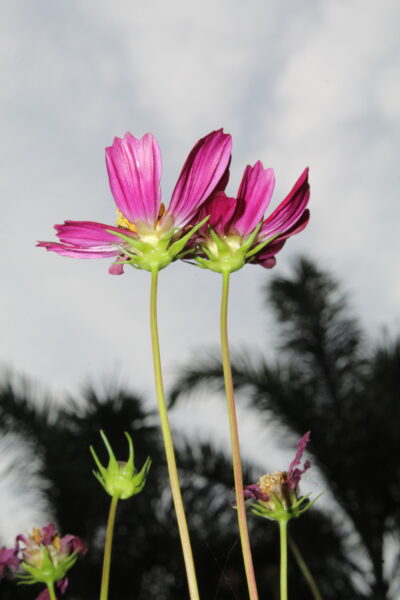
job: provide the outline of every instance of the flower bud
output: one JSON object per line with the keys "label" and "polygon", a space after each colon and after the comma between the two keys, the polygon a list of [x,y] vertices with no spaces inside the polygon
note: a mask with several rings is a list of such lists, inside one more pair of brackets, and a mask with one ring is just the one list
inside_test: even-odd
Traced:
{"label": "flower bud", "polygon": [[129,456],[127,461],[117,461],[112,449],[103,431],[99,431],[106,447],[109,457],[107,469],[101,464],[92,446],[90,448],[92,455],[100,472],[93,471],[94,475],[109,495],[121,499],[127,499],[142,491],[146,483],[147,475],[151,465],[151,461],[148,457],[140,472],[135,471],[134,462],[134,453],[132,440],[129,434],[125,432],[128,441],[129,449]]}

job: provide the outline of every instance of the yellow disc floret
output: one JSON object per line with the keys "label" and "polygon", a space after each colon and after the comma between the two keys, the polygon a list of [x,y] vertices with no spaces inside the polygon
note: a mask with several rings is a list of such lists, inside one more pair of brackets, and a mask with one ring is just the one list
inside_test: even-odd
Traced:
{"label": "yellow disc floret", "polygon": [[129,221],[126,217],[124,217],[122,213],[117,209],[116,213],[117,215],[117,221],[116,223],[117,227],[122,227],[120,228],[126,229],[133,232],[136,232],[136,228],[134,224]]}

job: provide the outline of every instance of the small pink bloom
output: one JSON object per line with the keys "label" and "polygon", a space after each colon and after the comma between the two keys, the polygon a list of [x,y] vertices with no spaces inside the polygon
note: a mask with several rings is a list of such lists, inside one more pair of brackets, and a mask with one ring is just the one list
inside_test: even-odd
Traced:
{"label": "small pink bloom", "polygon": [[118,209],[116,227],[90,221],[66,221],[62,224],[55,226],[58,242],[39,242],[38,245],[63,256],[75,258],[113,258],[117,260],[109,269],[110,274],[120,274],[124,271],[121,262],[131,260],[145,248],[150,250],[155,248],[167,238],[175,242],[188,232],[182,228],[187,225],[199,208],[215,190],[226,184],[226,176],[231,150],[231,137],[220,130],[213,132],[200,140],[191,151],[184,165],[174,190],[169,208],[165,209],[161,202],[160,184],[161,170],[161,156],[157,141],[150,133],[138,139],[128,133],[122,138],[115,138],[113,145],[106,149],[106,161],[111,191]]}

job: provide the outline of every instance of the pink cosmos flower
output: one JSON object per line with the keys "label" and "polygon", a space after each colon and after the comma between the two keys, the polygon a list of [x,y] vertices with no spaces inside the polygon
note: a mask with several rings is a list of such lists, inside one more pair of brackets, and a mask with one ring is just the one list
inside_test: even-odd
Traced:
{"label": "pink cosmos flower", "polygon": [[259,479],[258,483],[245,486],[244,491],[245,500],[261,501],[267,510],[272,511],[276,510],[276,503],[285,509],[290,509],[299,500],[298,495],[300,481],[302,476],[307,469],[311,467],[310,461],[305,461],[303,468],[298,468],[301,463],[302,456],[310,438],[310,432],[307,432],[297,443],[297,452],[287,471],[280,471],[273,474],[268,474],[264,475]]}
{"label": "pink cosmos flower", "polygon": [[222,191],[217,191],[203,205],[195,219],[200,220],[206,215],[210,215],[208,222],[201,229],[198,239],[202,253],[209,259],[195,258],[201,267],[221,270],[213,267],[213,263],[220,263],[221,268],[232,266],[231,271],[237,270],[246,262],[261,265],[266,268],[272,268],[276,263],[275,255],[280,251],[289,237],[302,231],[309,221],[309,213],[307,209],[310,193],[308,178],[308,169],[305,169],[290,192],[274,211],[263,221],[263,216],[270,203],[275,183],[274,173],[271,168],[265,169],[259,160],[255,165],[246,167],[236,198],[229,197]]}
{"label": "pink cosmos flower", "polygon": [[140,268],[149,268],[142,256],[150,254],[153,262],[158,260],[161,268],[176,258],[190,236],[186,227],[200,207],[216,189],[223,189],[224,176],[230,159],[231,147],[231,137],[220,129],[199,140],[189,154],[178,179],[168,209],[161,202],[160,181],[161,173],[161,157],[158,143],[150,133],[139,139],[128,133],[122,138],[115,138],[112,146],[106,148],[106,161],[111,191],[117,207],[117,220],[115,226],[89,221],[66,221],[61,225],[54,225],[59,242],[40,242],[36,245],[64,256],[76,258],[111,258],[116,259],[108,271],[112,274],[122,274],[124,261]]}

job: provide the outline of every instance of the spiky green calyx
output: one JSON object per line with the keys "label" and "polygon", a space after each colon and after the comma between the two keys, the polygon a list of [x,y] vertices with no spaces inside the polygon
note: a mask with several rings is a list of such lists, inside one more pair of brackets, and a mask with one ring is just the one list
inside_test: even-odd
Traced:
{"label": "spiky green calyx", "polygon": [[294,518],[297,518],[310,509],[323,493],[319,494],[316,498],[311,501],[309,499],[310,493],[298,499],[293,491],[292,495],[291,502],[284,501],[275,494],[271,494],[271,498],[267,501],[259,500],[251,504],[250,510],[254,515],[276,521],[281,522],[286,522]]}
{"label": "spiky green calyx", "polygon": [[240,269],[256,255],[260,251],[274,239],[278,234],[264,241],[253,246],[262,225],[261,222],[246,239],[237,234],[219,235],[209,226],[209,236],[206,241],[200,244],[201,252],[207,257],[198,256],[194,256],[194,260],[199,267],[221,273],[231,273]]}
{"label": "spiky green calyx", "polygon": [[151,464],[151,459],[148,457],[140,471],[136,473],[134,465],[134,452],[132,440],[129,434],[125,432],[129,447],[129,456],[127,461],[117,461],[113,451],[103,431],[99,431],[108,452],[109,460],[107,469],[101,464],[92,446],[90,448],[91,452],[99,471],[92,472],[108,494],[119,499],[127,499],[139,493],[143,490]]}
{"label": "spiky green calyx", "polygon": [[121,232],[117,232],[113,230],[107,231],[123,241],[119,245],[121,252],[128,258],[116,262],[116,264],[128,264],[135,268],[150,271],[159,271],[183,256],[185,247],[193,235],[205,224],[209,217],[207,217],[193,227],[184,235],[176,240],[178,229],[172,228],[167,232],[160,231],[160,233],[143,228],[137,227],[138,238],[134,238]]}
{"label": "spiky green calyx", "polygon": [[26,584],[45,583],[46,585],[53,584],[63,579],[69,569],[73,566],[76,561],[78,556],[78,552],[68,555],[64,555],[52,556],[49,548],[44,545],[40,545],[35,558],[34,565],[22,560],[21,565],[27,574],[18,574],[19,583]]}

